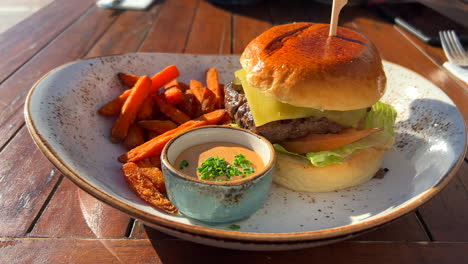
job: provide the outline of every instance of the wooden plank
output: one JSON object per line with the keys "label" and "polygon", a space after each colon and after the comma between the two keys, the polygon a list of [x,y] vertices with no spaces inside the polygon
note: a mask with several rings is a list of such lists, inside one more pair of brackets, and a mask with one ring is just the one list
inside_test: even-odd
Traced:
{"label": "wooden plank", "polygon": [[161,232],[146,225],[141,221],[139,220],[135,220],[134,226],[130,236],[130,238],[145,239],[161,240],[162,239],[179,239]]}
{"label": "wooden plank", "polygon": [[[468,29],[455,21],[453,17],[442,15],[441,9],[427,7],[419,3],[409,3],[405,4],[386,5],[382,6],[385,11],[404,20],[425,34],[432,37],[437,37],[440,30],[453,30],[459,34],[464,34],[468,33]],[[441,48],[429,45],[416,38],[416,37],[399,25],[395,28],[410,39],[414,40],[414,44],[424,52],[428,52],[437,65],[442,65],[447,59]],[[415,2],[422,2],[425,0],[419,0]],[[431,23],[427,23],[429,18]],[[453,6],[454,9],[457,9]]]}
{"label": "wooden plank", "polygon": [[448,61],[441,47],[435,47],[427,44],[418,39],[413,35],[399,26],[395,26],[395,29],[410,42],[416,47],[431,60],[434,64],[439,65],[444,72],[455,82],[463,89],[468,92],[468,84],[459,79],[443,67],[442,68],[444,62]]}
{"label": "wooden plank", "polygon": [[185,50],[186,53],[201,54],[230,54],[231,50],[231,22],[232,14],[223,9],[205,1],[201,1],[194,19]]}
{"label": "wooden plank", "polygon": [[0,170],[0,212],[0,236],[22,236],[25,234],[39,212],[42,204],[46,201],[49,194],[59,178],[59,174],[42,154],[33,142],[26,128],[24,126],[16,136],[3,150],[0,154],[0,159],[1,163]]}
{"label": "wooden plank", "polygon": [[30,238],[4,238],[0,240],[0,258],[2,263],[162,263],[157,253],[152,246],[150,240],[129,240],[113,239],[109,240],[87,239],[52,239]]}
{"label": "wooden plank", "polygon": [[468,231],[467,227],[468,219],[468,195],[467,188],[460,179],[466,182],[466,180],[468,173],[468,167],[465,163],[458,172],[456,176],[441,192],[425,205],[421,206],[418,210],[425,224],[428,228],[434,240],[439,241],[468,241]]}
{"label": "wooden plank", "polygon": [[465,161],[461,166],[460,170],[458,174],[458,176],[463,184],[466,190],[468,190],[468,161],[465,160]]}
{"label": "wooden plank", "polygon": [[344,242],[326,246],[292,251],[269,251],[263,252],[231,250],[211,247],[180,240],[112,239],[61,239],[2,238],[0,242],[0,252],[5,263],[98,263],[203,263],[207,264],[216,263],[234,264],[243,263],[329,263],[366,264],[423,263],[427,264],[454,263],[468,263],[468,243],[458,243],[398,242],[394,243],[380,242]]}
{"label": "wooden plank", "polygon": [[422,53],[412,44],[396,30],[394,26],[374,19],[362,18],[355,19],[355,27],[362,32],[375,44],[383,59],[399,64],[420,74],[432,82],[446,92],[456,104],[462,113],[466,120],[468,120],[468,93],[462,89],[442,70]]}
{"label": "wooden plank", "polygon": [[234,12],[233,21],[233,54],[241,54],[249,42],[263,32],[272,26],[272,22],[270,18],[269,11],[269,7],[267,3],[262,5],[258,5],[245,7],[237,7],[233,8]]}
{"label": "wooden plank", "polygon": [[[96,41],[101,35],[116,18],[111,15],[111,11],[93,7],[82,17],[77,21],[65,32],[47,46],[47,48],[38,53],[35,57],[10,78],[0,86],[1,102],[7,104],[27,92],[33,83],[26,83],[24,79],[35,81],[48,71],[62,64],[73,60],[82,56],[94,45]],[[21,88],[13,89],[10,85],[14,82],[21,84]]]}
{"label": "wooden plank", "polygon": [[13,101],[9,104],[4,107],[0,104],[0,113],[1,111],[0,118],[0,150],[12,137],[16,133],[17,133],[21,126],[24,125],[24,119],[23,114],[18,105],[24,104],[24,98],[20,97]]}
{"label": "wooden plank", "polygon": [[443,63],[447,61],[447,59],[441,47],[438,47],[432,46],[423,42],[407,31],[400,26],[397,25],[393,27],[423,53],[436,64],[438,65],[442,65]]}
{"label": "wooden plank", "polygon": [[183,52],[186,43],[187,37],[190,31],[193,18],[196,12],[200,0],[188,0],[184,1],[174,0],[165,0],[163,6],[161,6],[160,14],[154,23],[140,49],[141,52]]}
{"label": "wooden plank", "polygon": [[29,17],[0,35],[0,47],[3,47],[0,51],[0,83],[4,80],[45,46],[53,39],[70,25],[74,21],[84,13],[96,1],[90,0],[56,0],[38,11]]}
{"label": "wooden plank", "polygon": [[91,57],[118,54],[137,51],[146,36],[154,21],[158,13],[160,5],[153,5],[149,11],[126,11],[118,17],[114,24],[110,27],[94,46],[86,55],[85,57]]}
{"label": "wooden plank", "polygon": [[29,90],[38,79],[49,71],[56,67],[84,56],[106,30],[117,17],[112,15],[113,11],[100,9],[94,6],[84,15],[53,41],[45,48],[36,55],[7,80],[0,85],[0,101],[4,103],[0,105],[0,145],[3,146],[19,128],[24,123],[22,110],[25,96]]}
{"label": "wooden plank", "polygon": [[353,240],[360,241],[429,241],[429,238],[425,232],[418,219],[415,213],[410,213],[374,231],[369,232],[362,235]]}
{"label": "wooden plank", "polygon": [[35,237],[57,237],[118,238],[125,237],[126,231],[130,220],[129,216],[99,201],[79,188],[69,180],[65,178],[60,185],[49,203],[29,235]]}

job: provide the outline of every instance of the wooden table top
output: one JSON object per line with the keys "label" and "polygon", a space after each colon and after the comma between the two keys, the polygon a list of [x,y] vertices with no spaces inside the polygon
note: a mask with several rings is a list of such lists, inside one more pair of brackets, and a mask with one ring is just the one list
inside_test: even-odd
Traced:
{"label": "wooden table top", "polygon": [[[249,41],[272,25],[294,21],[328,22],[331,7],[308,1],[270,1],[260,6],[240,7],[218,7],[201,0],[159,0],[147,11],[114,11],[97,8],[93,0],[57,0],[0,36],[0,163],[0,263],[105,263],[109,262],[134,263],[279,263],[311,263],[315,261],[341,263],[468,263],[468,163],[466,158],[456,176],[442,192],[418,209],[377,230],[348,241],[321,247],[293,251],[271,252],[251,252],[212,248],[172,237],[145,226],[139,221],[97,200],[80,189],[53,167],[34,144],[25,126],[23,108],[26,93],[38,79],[52,69],[65,63],[82,58],[131,52],[165,52],[207,54],[240,54]],[[361,31],[373,41],[384,59],[404,66],[420,74],[445,91],[457,105],[465,118],[465,125],[468,118],[468,86],[448,73],[441,65],[446,59],[441,49],[426,45],[401,28],[380,19],[374,11],[361,7],[345,7],[339,24]]]}

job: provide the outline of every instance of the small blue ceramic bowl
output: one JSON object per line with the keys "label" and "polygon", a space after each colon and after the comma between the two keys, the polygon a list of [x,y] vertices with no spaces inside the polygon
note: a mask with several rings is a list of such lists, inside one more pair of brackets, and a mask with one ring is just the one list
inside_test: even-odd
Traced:
{"label": "small blue ceramic bowl", "polygon": [[[168,196],[171,201],[179,210],[183,214],[188,217],[213,224],[225,223],[246,218],[262,207],[266,200],[271,186],[275,160],[275,150],[268,140],[247,130],[224,126],[208,126],[194,129],[179,135],[167,143],[161,154],[162,167]],[[175,162],[180,153],[190,147],[209,142],[227,142],[239,144],[257,152],[265,164],[265,168],[256,175],[232,182],[217,182],[202,180],[187,175],[176,169]]]}

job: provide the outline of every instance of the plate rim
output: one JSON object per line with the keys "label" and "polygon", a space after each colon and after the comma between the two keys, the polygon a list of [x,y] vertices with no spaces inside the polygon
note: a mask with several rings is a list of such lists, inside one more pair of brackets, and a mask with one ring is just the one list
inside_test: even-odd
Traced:
{"label": "plate rim", "polygon": [[[159,54],[182,55],[211,56],[219,56],[221,57],[237,55],[213,55],[191,54],[169,53],[125,53],[113,55],[105,56],[100,56],[72,61],[57,67],[53,69],[40,78],[32,87],[28,93],[25,102],[24,111],[24,115],[27,128],[35,143],[50,162],[64,175],[82,189],[97,199],[133,217],[152,224],[173,229],[178,229],[187,232],[216,238],[246,241],[283,242],[299,242],[329,238],[351,234],[384,224],[414,210],[423,204],[427,202],[444,188],[454,177],[463,163],[467,150],[467,141],[465,136],[462,154],[449,170],[435,186],[417,196],[417,199],[392,212],[364,222],[346,226],[343,226],[320,230],[289,233],[266,233],[244,232],[232,231],[187,224],[178,222],[148,213],[118,200],[105,192],[94,186],[89,182],[82,178],[70,168],[66,164],[54,150],[50,146],[44,136],[41,135],[36,127],[30,111],[30,105],[32,96],[37,87],[46,77],[59,70],[69,65],[81,62],[104,58],[134,55],[150,55]],[[383,60],[383,62],[391,64],[404,69],[431,83],[433,83],[417,73],[407,68],[394,63]],[[437,86],[433,84],[440,91],[444,93],[455,107],[460,116],[463,118],[458,108],[447,94]],[[463,122],[465,135],[466,135],[466,122]]]}

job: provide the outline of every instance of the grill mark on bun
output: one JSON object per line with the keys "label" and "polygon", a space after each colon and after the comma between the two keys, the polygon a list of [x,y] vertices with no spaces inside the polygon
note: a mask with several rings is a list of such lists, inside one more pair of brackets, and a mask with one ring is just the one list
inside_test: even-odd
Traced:
{"label": "grill mark on bun", "polygon": [[302,26],[302,27],[292,30],[276,37],[277,38],[272,39],[272,41],[265,46],[264,52],[266,52],[268,56],[272,54],[276,51],[282,48],[284,41],[289,37],[297,36],[308,28],[312,26],[312,24],[310,25]]}
{"label": "grill mark on bun", "polygon": [[355,39],[350,38],[342,36],[337,35],[334,37],[340,38],[340,39],[356,43],[364,45],[366,45],[366,43],[362,41]]}

